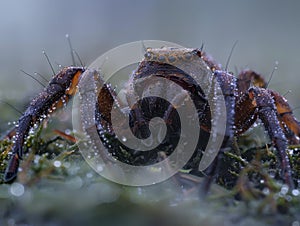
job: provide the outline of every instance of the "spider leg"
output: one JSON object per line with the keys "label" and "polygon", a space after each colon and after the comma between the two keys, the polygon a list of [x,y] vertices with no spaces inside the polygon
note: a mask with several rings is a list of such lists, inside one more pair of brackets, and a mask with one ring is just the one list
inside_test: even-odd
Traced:
{"label": "spider leg", "polygon": [[251,85],[253,85],[257,87],[266,88],[267,86],[267,84],[264,79],[261,75],[251,70],[247,70],[249,69],[245,70],[244,70],[239,73],[237,82],[238,92],[239,95],[247,92]]}
{"label": "spider leg", "polygon": [[[291,108],[285,98],[275,91],[269,90],[274,100],[277,109],[278,115],[278,119],[281,123],[280,124],[290,144],[300,144],[298,139],[300,136],[300,124],[297,120],[293,115]],[[246,103],[249,102],[247,91],[252,84],[257,87],[266,88],[267,84],[264,79],[261,75],[251,70],[243,70],[238,76],[238,93],[244,97],[241,97],[239,102],[243,102],[243,104],[237,104],[237,107],[242,105],[244,109],[245,106],[251,107],[251,104]],[[245,118],[240,120],[236,119],[236,126],[242,125],[239,132],[239,130],[236,131],[239,133],[241,133],[245,131],[254,123],[255,119],[249,120],[249,117],[247,122],[252,121],[252,123],[247,123],[251,125],[249,126],[245,125]],[[247,114],[238,114],[238,117],[243,115],[247,117]],[[238,110],[244,110],[242,109],[237,109],[237,112],[242,112]],[[249,110],[253,113],[253,108]]]}
{"label": "spider leg", "polygon": [[279,123],[277,116],[277,112],[275,104],[272,96],[268,90],[262,88],[256,87],[251,87],[248,92],[249,97],[252,101],[252,105],[256,107],[256,113],[261,120],[265,127],[278,153],[277,155],[280,162],[281,167],[281,171],[286,184],[293,189],[294,185],[292,178],[292,173],[290,164],[288,156],[286,152],[287,146],[287,141],[284,133]]}
{"label": "spider leg", "polygon": [[56,75],[52,79],[42,92],[37,95],[31,102],[29,106],[19,120],[15,130],[14,144],[11,153],[11,157],[8,163],[4,176],[4,181],[9,182],[16,178],[18,170],[19,164],[19,160],[22,159],[23,153],[23,145],[26,138],[29,132],[36,124],[40,122],[56,109],[62,106],[75,94],[77,85],[81,75],[84,71],[84,68],[80,67],[66,67]]}
{"label": "spider leg", "polygon": [[269,91],[272,96],[274,100],[278,115],[279,120],[280,120],[286,136],[290,144],[299,144],[299,140],[294,136],[300,137],[300,124],[298,120],[293,116],[293,113],[291,108],[286,99],[277,92],[270,90]]}
{"label": "spider leg", "polygon": [[[150,135],[149,122],[141,109],[141,105],[140,98],[133,87],[134,82],[132,81],[133,75],[123,89],[120,90],[119,95],[111,87],[111,85],[104,82],[99,75],[98,84],[99,91],[96,106],[96,121],[98,134],[102,143],[108,152],[116,159],[122,162],[139,165],[146,161],[148,157],[147,154],[135,150],[135,146],[138,150],[139,143],[131,140],[137,138],[142,140]],[[101,152],[100,154],[105,161],[109,162],[112,158],[107,158],[106,154]],[[154,102],[150,100],[146,104],[152,105]]]}
{"label": "spider leg", "polygon": [[255,86],[263,88],[266,87],[266,83],[263,78],[262,76],[251,70],[243,70],[238,74],[237,79],[237,86],[238,98],[236,99],[235,112],[236,112],[235,119],[235,134],[237,135],[241,134],[249,129],[257,119],[257,115],[255,114],[256,108],[252,105],[252,101],[249,97],[248,92],[248,90],[252,84]]}
{"label": "spider leg", "polygon": [[[223,172],[222,165],[222,161],[224,157],[224,153],[228,147],[232,146],[232,140],[234,136],[234,128],[235,110],[237,91],[236,82],[236,78],[230,74],[224,71],[214,71],[214,75],[223,93],[226,109],[226,117],[227,115],[226,125],[225,136],[220,149],[219,153],[212,163],[208,168],[205,173],[207,175],[201,188],[200,191],[202,194],[200,195],[206,194],[209,190],[211,184],[214,179],[219,176],[219,174]],[[221,118],[225,115],[220,115]]]}

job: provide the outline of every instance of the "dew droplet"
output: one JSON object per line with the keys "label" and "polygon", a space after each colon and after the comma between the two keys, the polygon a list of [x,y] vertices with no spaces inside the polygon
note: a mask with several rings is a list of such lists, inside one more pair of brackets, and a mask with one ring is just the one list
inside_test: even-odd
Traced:
{"label": "dew droplet", "polygon": [[66,162],[63,164],[65,168],[70,168],[71,164],[72,163]]}
{"label": "dew droplet", "polygon": [[103,166],[100,164],[98,164],[96,169],[97,171],[98,172],[104,171],[103,170]]}
{"label": "dew droplet", "polygon": [[269,195],[270,191],[269,188],[264,188],[262,191],[264,195]]}
{"label": "dew droplet", "polygon": [[88,178],[92,178],[93,176],[94,175],[90,172],[86,174],[87,179]]}
{"label": "dew droplet", "polygon": [[19,183],[13,183],[10,187],[10,193],[14,196],[20,197],[21,196],[24,194],[25,189],[23,185]]}
{"label": "dew droplet", "polygon": [[59,167],[61,166],[61,161],[55,160],[57,161],[54,161],[53,165],[58,168]]}
{"label": "dew droplet", "polygon": [[286,195],[288,191],[289,190],[287,185],[283,185],[280,192],[281,194]]}
{"label": "dew droplet", "polygon": [[292,195],[297,196],[299,196],[300,193],[298,189],[293,189],[292,191]]}

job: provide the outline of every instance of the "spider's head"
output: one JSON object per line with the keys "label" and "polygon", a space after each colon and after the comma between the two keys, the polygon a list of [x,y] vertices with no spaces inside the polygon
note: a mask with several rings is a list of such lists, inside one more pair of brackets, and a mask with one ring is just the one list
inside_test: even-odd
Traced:
{"label": "spider's head", "polygon": [[201,51],[198,49],[185,48],[167,47],[163,47],[161,48],[147,48],[145,53],[144,56],[146,61],[155,61],[161,63],[174,64],[186,62],[191,62],[196,59],[199,59],[202,55]]}

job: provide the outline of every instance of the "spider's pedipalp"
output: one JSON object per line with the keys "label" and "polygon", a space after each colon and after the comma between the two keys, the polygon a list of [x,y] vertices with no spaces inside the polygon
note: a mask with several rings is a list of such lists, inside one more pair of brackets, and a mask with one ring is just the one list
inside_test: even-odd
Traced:
{"label": "spider's pedipalp", "polygon": [[52,109],[56,109],[64,104],[67,101],[74,95],[76,91],[76,87],[80,79],[81,75],[85,69],[81,67],[66,67],[56,75],[52,79],[42,92],[40,93],[33,99],[28,107],[18,121],[17,127],[16,128],[15,141],[11,151],[12,153],[5,172],[4,179],[5,182],[9,182],[15,178],[18,172],[19,160],[22,159],[23,151],[23,145],[26,138],[28,134],[30,129],[36,124],[43,120],[46,116],[52,112]]}

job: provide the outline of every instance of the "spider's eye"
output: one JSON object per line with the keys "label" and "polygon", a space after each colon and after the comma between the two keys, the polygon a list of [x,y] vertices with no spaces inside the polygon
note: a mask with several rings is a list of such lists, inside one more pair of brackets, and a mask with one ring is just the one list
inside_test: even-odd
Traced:
{"label": "spider's eye", "polygon": [[176,60],[176,58],[175,57],[171,55],[172,56],[168,56],[168,60],[170,63],[174,63]]}
{"label": "spider's eye", "polygon": [[158,57],[158,60],[161,62],[165,62],[166,59],[165,56],[161,55]]}
{"label": "spider's eye", "polygon": [[152,58],[153,54],[152,53],[147,51],[144,55],[145,58],[149,60],[150,59]]}
{"label": "spider's eye", "polygon": [[192,54],[190,53],[186,53],[185,52],[184,57],[186,60],[190,60],[192,58]]}

